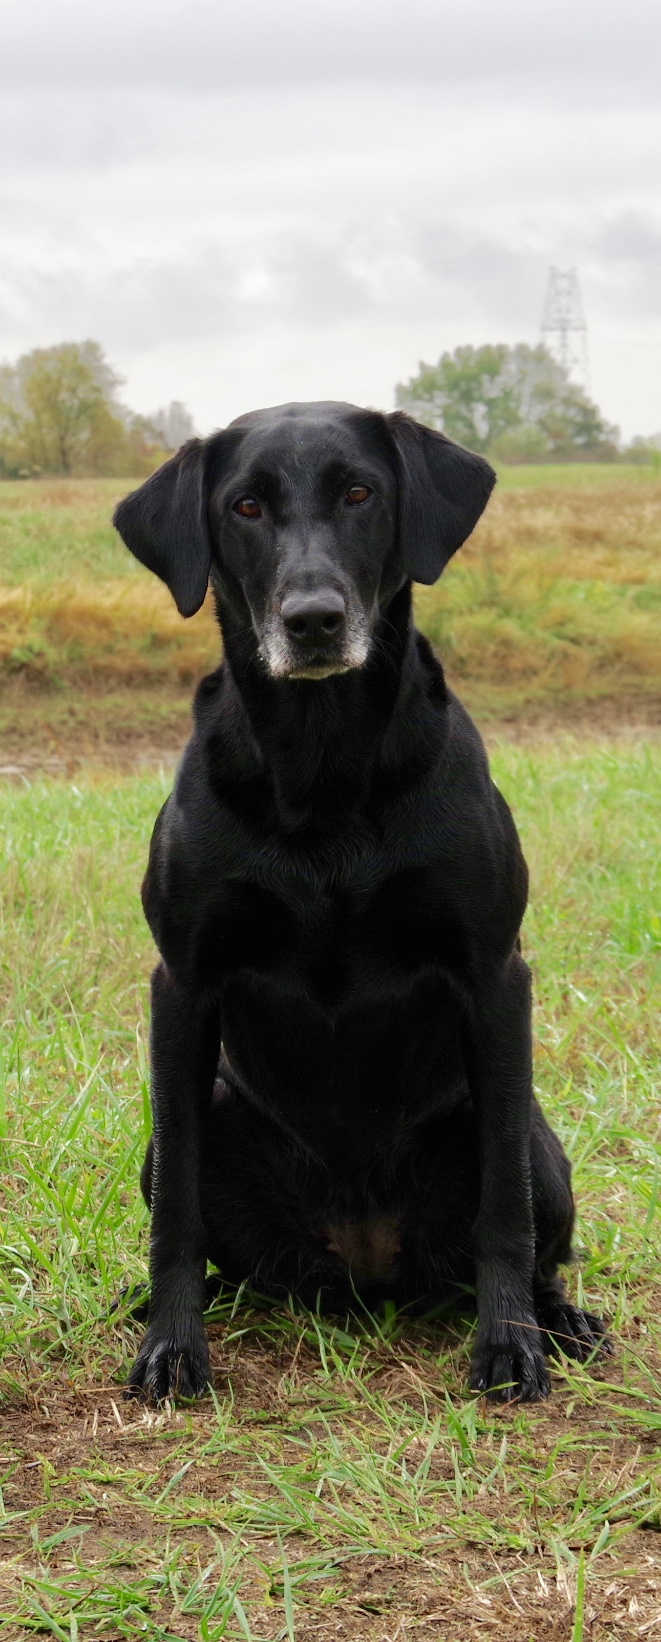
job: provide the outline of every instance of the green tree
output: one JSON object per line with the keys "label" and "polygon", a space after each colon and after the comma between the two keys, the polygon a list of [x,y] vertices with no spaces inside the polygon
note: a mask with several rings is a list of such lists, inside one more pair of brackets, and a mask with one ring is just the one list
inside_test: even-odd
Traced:
{"label": "green tree", "polygon": [[14,366],[0,366],[0,473],[109,474],[141,475],[152,472],[167,452],[159,429],[122,406],[116,396],[121,380],[106,360],[101,346],[93,340],[78,343],[65,342],[45,349],[36,349],[20,357]]}
{"label": "green tree", "polygon": [[588,457],[613,460],[617,455],[618,430],[608,424],[583,390],[576,386],[544,346],[504,345],[464,346],[442,355],[436,366],[421,364],[417,376],[397,387],[397,404],[418,418],[479,452],[514,460],[563,460]]}
{"label": "green tree", "polygon": [[20,358],[15,366],[10,418],[14,444],[18,446],[24,467],[62,474],[94,468],[122,443],[124,429],[113,404],[118,379],[105,360],[98,342],[88,341],[81,343],[65,343],[46,349],[36,349]]}

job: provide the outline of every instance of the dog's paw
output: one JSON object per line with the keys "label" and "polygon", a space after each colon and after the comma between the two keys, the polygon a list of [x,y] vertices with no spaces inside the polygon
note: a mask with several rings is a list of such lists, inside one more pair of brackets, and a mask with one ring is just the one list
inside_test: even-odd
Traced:
{"label": "dog's paw", "polygon": [[503,1324],[483,1334],[479,1331],[471,1365],[470,1380],[471,1389],[486,1395],[492,1400],[532,1402],[546,1398],[550,1392],[550,1378],[541,1335],[533,1321],[530,1327],[517,1324]]}
{"label": "dog's paw", "polygon": [[140,1351],[131,1371],[125,1391],[125,1397],[150,1399],[157,1402],[169,1397],[176,1399],[193,1399],[203,1395],[210,1385],[211,1377],[208,1342],[202,1323],[193,1322],[187,1330],[168,1328],[155,1321],[148,1329]]}
{"label": "dog's paw", "polygon": [[595,1354],[611,1354],[614,1346],[608,1337],[605,1323],[596,1316],[573,1306],[565,1299],[558,1298],[538,1311],[538,1317],[547,1353],[558,1356],[562,1355],[580,1362],[585,1362]]}

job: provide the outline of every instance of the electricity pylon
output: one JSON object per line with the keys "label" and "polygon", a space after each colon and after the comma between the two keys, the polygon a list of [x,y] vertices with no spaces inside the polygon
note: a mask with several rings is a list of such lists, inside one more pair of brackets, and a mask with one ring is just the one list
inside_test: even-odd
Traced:
{"label": "electricity pylon", "polygon": [[566,371],[569,377],[589,392],[589,364],[586,326],[578,277],[577,268],[563,269],[552,267],[549,272],[549,276],[542,317],[541,332],[542,341],[554,358]]}

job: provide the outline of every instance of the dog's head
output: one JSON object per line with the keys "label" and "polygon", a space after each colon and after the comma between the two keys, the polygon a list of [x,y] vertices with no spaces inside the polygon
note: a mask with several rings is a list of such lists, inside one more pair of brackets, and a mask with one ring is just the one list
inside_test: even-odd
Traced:
{"label": "dog's head", "polygon": [[365,664],[378,618],[407,578],[431,584],[474,527],[487,502],[496,476],[486,461],[399,412],[387,415],[339,403],[291,404],[245,415],[206,441],[193,440],[118,506],[113,521],[132,553],[166,582],[183,616],[199,610],[211,578],[222,606],[233,611],[237,621],[251,624],[262,661],[272,677],[321,679]]}

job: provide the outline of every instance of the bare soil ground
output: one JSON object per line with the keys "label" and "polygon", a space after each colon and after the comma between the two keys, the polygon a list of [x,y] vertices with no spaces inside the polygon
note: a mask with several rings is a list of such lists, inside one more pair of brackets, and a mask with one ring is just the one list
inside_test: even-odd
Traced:
{"label": "bare soil ground", "polygon": [[[88,688],[80,691],[51,692],[33,688],[20,678],[0,690],[0,775],[30,778],[36,771],[70,777],[83,766],[95,765],[101,770],[125,772],[174,764],[191,731],[192,689],[127,689],[109,693]],[[564,700],[556,706],[529,704],[506,713],[492,708],[486,693],[464,688],[458,692],[478,723],[489,747],[502,740],[530,745],[563,734],[592,739],[651,739],[661,734],[661,699],[620,696],[585,702]]]}

